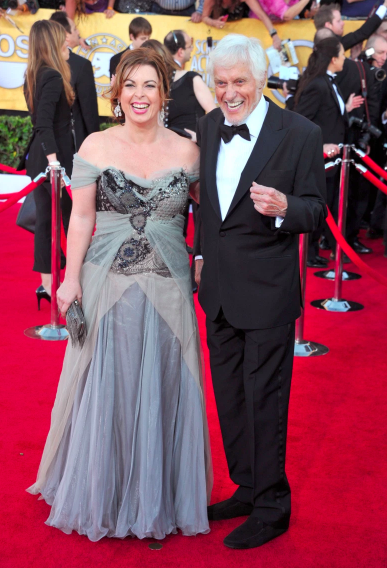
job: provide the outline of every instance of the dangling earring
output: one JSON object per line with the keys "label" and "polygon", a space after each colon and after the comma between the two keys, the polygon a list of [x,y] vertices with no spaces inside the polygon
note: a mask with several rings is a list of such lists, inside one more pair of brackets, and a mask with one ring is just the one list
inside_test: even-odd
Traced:
{"label": "dangling earring", "polygon": [[165,126],[165,114],[164,105],[163,105],[160,111],[159,116],[159,124]]}
{"label": "dangling earring", "polygon": [[118,101],[116,107],[114,109],[114,114],[117,118],[122,116],[122,111],[120,103],[120,101]]}

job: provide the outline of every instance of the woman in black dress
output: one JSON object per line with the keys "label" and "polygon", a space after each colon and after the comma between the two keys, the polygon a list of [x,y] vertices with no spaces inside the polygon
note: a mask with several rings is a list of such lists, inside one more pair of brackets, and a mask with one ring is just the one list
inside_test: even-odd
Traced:
{"label": "woman in black dress", "polygon": [[[42,20],[35,22],[31,29],[29,44],[28,64],[24,89],[27,105],[30,112],[33,125],[33,134],[30,143],[26,163],[27,174],[33,179],[51,163],[58,161],[65,168],[67,175],[71,176],[74,149],[70,123],[71,117],[71,106],[75,97],[70,82],[70,68],[67,62],[69,55],[64,27],[53,21]],[[36,212],[34,263],[33,270],[41,273],[42,284],[37,290],[38,308],[43,297],[50,301],[51,281],[51,193],[50,181],[46,181],[34,191]],[[63,223],[66,233],[71,211],[71,200],[67,192],[63,190],[61,199]]]}

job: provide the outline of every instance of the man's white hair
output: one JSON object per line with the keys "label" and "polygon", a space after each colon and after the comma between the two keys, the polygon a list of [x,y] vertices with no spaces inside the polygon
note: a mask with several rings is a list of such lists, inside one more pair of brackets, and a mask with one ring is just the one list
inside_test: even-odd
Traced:
{"label": "man's white hair", "polygon": [[213,79],[215,67],[221,67],[229,69],[242,63],[248,64],[255,79],[259,81],[263,79],[265,75],[267,67],[265,53],[259,40],[255,38],[251,38],[238,34],[229,34],[220,40],[215,49],[210,53],[207,71]]}

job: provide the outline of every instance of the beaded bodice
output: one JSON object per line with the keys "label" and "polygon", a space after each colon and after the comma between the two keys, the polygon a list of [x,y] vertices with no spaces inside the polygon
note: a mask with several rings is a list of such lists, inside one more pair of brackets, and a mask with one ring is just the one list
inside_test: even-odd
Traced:
{"label": "beaded bodice", "polygon": [[163,260],[152,247],[145,234],[146,226],[148,219],[163,221],[167,221],[179,214],[183,214],[187,204],[189,185],[189,179],[187,174],[183,169],[168,173],[161,177],[150,180],[143,180],[132,177],[117,169],[110,167],[102,171],[97,181],[96,211],[113,211],[128,215],[133,231],[131,236],[123,242],[116,255],[111,267],[112,272],[123,274],[130,274],[148,272],[154,272],[167,277],[171,276],[169,271]]}

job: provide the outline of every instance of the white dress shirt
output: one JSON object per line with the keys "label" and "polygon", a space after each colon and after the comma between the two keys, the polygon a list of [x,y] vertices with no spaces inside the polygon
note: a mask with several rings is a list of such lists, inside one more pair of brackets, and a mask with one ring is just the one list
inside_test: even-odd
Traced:
{"label": "white dress shirt", "polygon": [[[240,180],[241,175],[246,165],[259,135],[268,110],[269,104],[262,95],[257,106],[248,117],[245,122],[249,129],[251,141],[247,140],[236,134],[228,144],[221,140],[217,163],[216,176],[217,188],[222,220],[225,219]],[[283,220],[283,217],[277,217],[275,223],[276,227],[280,226]],[[232,124],[225,119],[225,125],[230,126]]]}
{"label": "white dress shirt", "polygon": [[[224,220],[227,214],[239,183],[241,175],[246,165],[259,135],[268,110],[269,104],[262,95],[259,103],[245,121],[250,133],[250,141],[246,140],[239,135],[235,135],[230,142],[226,143],[221,139],[217,162],[216,175],[216,181],[221,214],[222,220]],[[276,217],[275,225],[278,229],[283,221],[283,217]],[[228,126],[233,126],[226,118],[224,123]],[[201,259],[202,255],[196,255],[195,260]]]}
{"label": "white dress shirt", "polygon": [[[332,81],[332,86],[336,94],[340,107],[341,114],[343,115],[345,110],[345,104],[341,96],[338,91],[336,84],[333,82]],[[327,75],[332,76],[330,77],[335,78],[336,76],[336,74],[331,72],[332,71],[327,70]]]}

